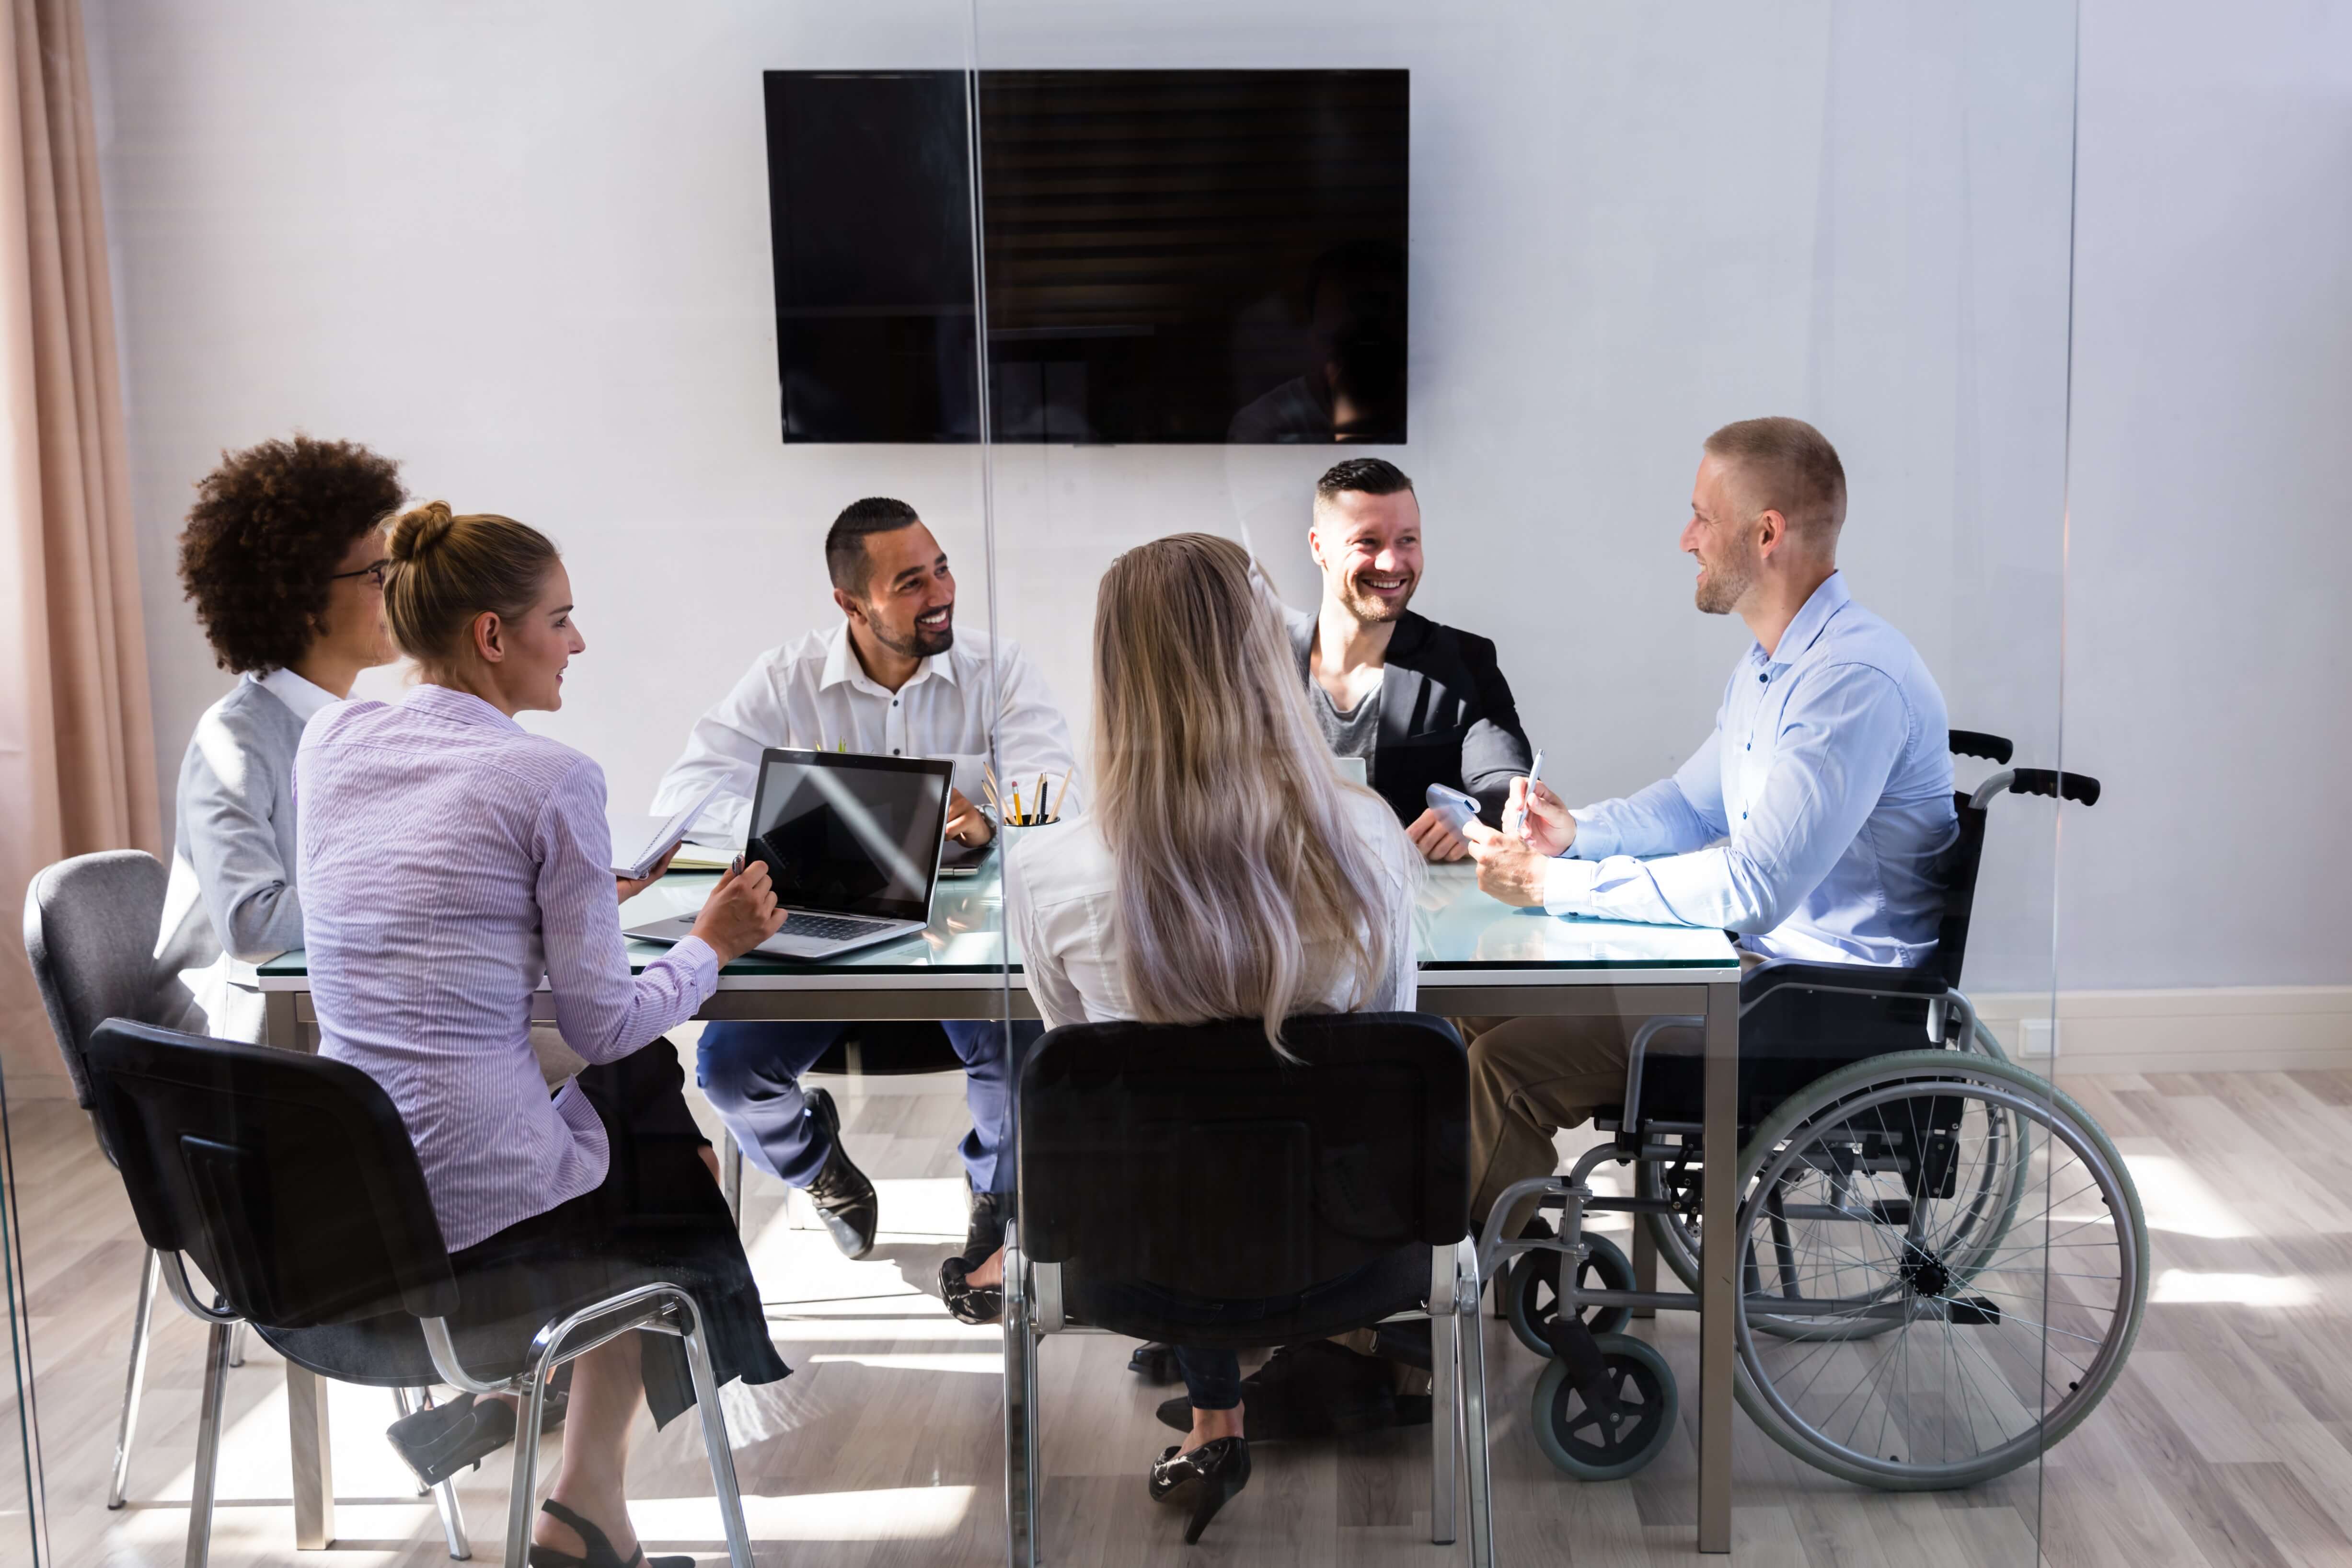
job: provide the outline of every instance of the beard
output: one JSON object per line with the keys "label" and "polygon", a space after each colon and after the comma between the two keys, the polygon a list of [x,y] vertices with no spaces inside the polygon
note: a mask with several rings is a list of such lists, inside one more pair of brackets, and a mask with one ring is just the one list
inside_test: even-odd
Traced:
{"label": "beard", "polygon": [[1356,578],[1350,576],[1343,581],[1339,602],[1360,623],[1368,625],[1383,624],[1396,620],[1403,614],[1418,586],[1418,576],[1406,578],[1403,593],[1391,601],[1359,588]]}
{"label": "beard", "polygon": [[1731,613],[1752,584],[1753,575],[1744,562],[1737,564],[1702,563],[1704,570],[1696,586],[1695,598],[1696,608],[1704,614],[1721,615]]}
{"label": "beard", "polygon": [[918,625],[910,625],[903,634],[885,629],[878,622],[868,622],[876,640],[891,652],[906,658],[925,658],[948,652],[955,642],[951,613],[948,622],[936,631],[928,631]]}

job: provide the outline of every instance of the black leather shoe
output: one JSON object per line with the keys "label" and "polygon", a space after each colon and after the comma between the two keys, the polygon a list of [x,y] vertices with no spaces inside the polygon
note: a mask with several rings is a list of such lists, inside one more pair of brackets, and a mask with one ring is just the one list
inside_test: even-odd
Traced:
{"label": "black leather shoe", "polygon": [[872,1182],[850,1161],[840,1133],[839,1114],[827,1089],[818,1089],[808,1092],[806,1114],[822,1127],[833,1145],[824,1166],[805,1189],[840,1250],[852,1259],[863,1258],[871,1250],[878,1227],[878,1198]]}
{"label": "black leather shoe", "polygon": [[[941,1262],[940,1278],[941,1299],[952,1316],[965,1324],[981,1325],[999,1321],[1003,1315],[1003,1291],[1001,1286],[972,1286],[966,1279],[974,1265],[960,1256],[952,1256]],[[1191,1428],[1188,1415],[1185,1429]]]}
{"label": "black leather shoe", "polygon": [[513,1409],[501,1399],[480,1399],[469,1392],[446,1404],[418,1410],[393,1423],[385,1431],[388,1440],[425,1487],[436,1486],[512,1442],[517,1426]]}
{"label": "black leather shoe", "polygon": [[[1131,1354],[1128,1369],[1141,1377],[1150,1384],[1162,1385],[1179,1382],[1181,1372],[1172,1345],[1159,1342],[1148,1342],[1139,1346]],[[1188,1416],[1178,1424],[1181,1429],[1189,1430],[1190,1424]]]}
{"label": "black leather shoe", "polygon": [[[1277,1349],[1265,1364],[1242,1382],[1242,1398],[1253,1436],[1259,1441],[1303,1440],[1350,1435],[1402,1425],[1390,1366],[1379,1358],[1363,1355],[1325,1339]],[[1192,1429],[1192,1409],[1188,1397],[1180,1395],[1160,1404],[1155,1414],[1161,1424],[1181,1431]]]}
{"label": "black leather shoe", "polygon": [[1188,1545],[1197,1543],[1206,1526],[1225,1503],[1245,1488],[1252,1469],[1248,1440],[1239,1436],[1213,1439],[1185,1454],[1173,1446],[1165,1450],[1151,1468],[1148,1480],[1153,1501],[1191,1510],[1183,1539]]}

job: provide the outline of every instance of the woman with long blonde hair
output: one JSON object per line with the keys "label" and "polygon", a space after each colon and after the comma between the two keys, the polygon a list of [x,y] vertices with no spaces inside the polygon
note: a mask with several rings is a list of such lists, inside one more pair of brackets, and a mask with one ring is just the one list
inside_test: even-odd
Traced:
{"label": "woman with long blonde hair", "polygon": [[[1048,1026],[1119,1020],[1185,1025],[1243,1018],[1261,1021],[1271,1050],[1281,1051],[1283,1021],[1302,1013],[1412,1009],[1416,993],[1412,908],[1422,864],[1391,810],[1372,791],[1341,781],[1309,713],[1276,600],[1246,550],[1230,540],[1195,532],[1161,538],[1119,555],[1100,582],[1095,626],[1093,807],[1087,818],[1023,839],[1008,858],[1008,903],[1032,996]],[[1191,1541],[1249,1476],[1235,1354],[1176,1347],[1192,1406],[1192,1430],[1151,1468],[1154,1498],[1192,1508]],[[1002,1255],[948,1284],[950,1300],[993,1316]]]}

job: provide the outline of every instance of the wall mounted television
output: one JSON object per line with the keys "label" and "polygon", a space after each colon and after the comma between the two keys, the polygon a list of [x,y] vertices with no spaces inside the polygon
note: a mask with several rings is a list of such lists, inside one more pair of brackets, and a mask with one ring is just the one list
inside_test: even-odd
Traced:
{"label": "wall mounted television", "polygon": [[[996,441],[1072,443],[1402,443],[1406,438],[1409,73],[1403,70],[990,70],[977,74],[991,425]],[[787,442],[972,442],[980,433],[968,122],[974,79],[960,71],[767,71],[764,81],[782,437]]]}

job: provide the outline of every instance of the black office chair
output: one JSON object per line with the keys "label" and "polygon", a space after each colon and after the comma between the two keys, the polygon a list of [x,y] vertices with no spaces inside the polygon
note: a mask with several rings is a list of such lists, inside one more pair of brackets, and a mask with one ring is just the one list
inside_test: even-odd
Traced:
{"label": "black office chair", "polygon": [[[410,1389],[438,1380],[472,1393],[520,1395],[505,1562],[524,1562],[535,1508],[537,1457],[547,1381],[558,1366],[623,1333],[640,1328],[683,1337],[732,1563],[752,1564],[723,1416],[694,1298],[676,1284],[653,1283],[590,1303],[544,1326],[517,1325],[488,1358],[470,1331],[476,1360],[520,1370],[478,1375],[462,1360],[448,1321],[462,1300],[414,1149],[396,1109],[377,1083],[350,1064],[110,1019],[98,1028],[87,1050],[94,1114],[119,1163],[145,1243],[160,1257],[165,1286],[185,1310],[211,1327],[185,1561],[201,1568],[208,1547],[221,1419],[223,1371],[231,1326],[245,1321],[289,1360],[324,1377],[365,1385]],[[185,1268],[191,1258],[219,1296],[202,1301]]]}
{"label": "black office chair", "polygon": [[[1465,1056],[1444,1022],[1413,1013],[1300,1016],[1285,1026],[1291,1061],[1276,1055],[1255,1020],[1183,1027],[1120,1024],[1065,1026],[1044,1035],[1024,1062],[1017,1090],[1019,1221],[1006,1235],[1004,1310],[1008,1548],[1016,1568],[1035,1563],[1038,1552],[1037,1340],[1073,1329],[1236,1349],[1318,1339],[1394,1317],[1429,1317],[1435,1371],[1432,1541],[1454,1540],[1454,1441],[1467,1430],[1471,1560],[1487,1568],[1492,1537],[1475,1244],[1469,1238]],[[1105,1288],[1146,1281],[1210,1299],[1258,1300],[1307,1289],[1368,1267],[1386,1270],[1387,1310],[1347,1321],[1259,1320],[1222,1331],[1104,1304]]]}

